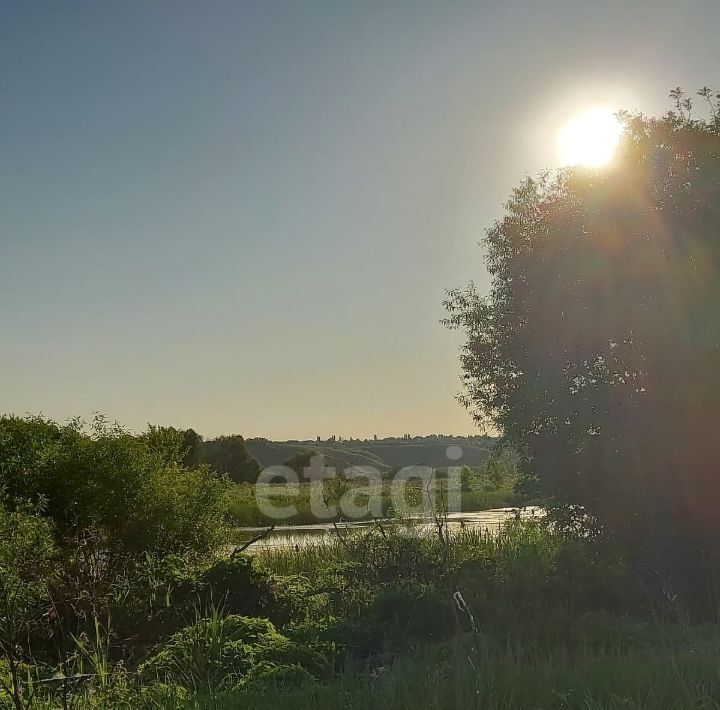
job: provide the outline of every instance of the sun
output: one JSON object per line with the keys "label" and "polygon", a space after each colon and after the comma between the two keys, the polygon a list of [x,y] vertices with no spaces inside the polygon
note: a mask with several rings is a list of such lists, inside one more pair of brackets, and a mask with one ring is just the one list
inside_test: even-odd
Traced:
{"label": "sun", "polygon": [[610,161],[618,144],[622,131],[622,125],[611,109],[590,109],[575,115],[567,122],[558,135],[558,150],[560,159],[563,165],[594,167],[598,167]]}

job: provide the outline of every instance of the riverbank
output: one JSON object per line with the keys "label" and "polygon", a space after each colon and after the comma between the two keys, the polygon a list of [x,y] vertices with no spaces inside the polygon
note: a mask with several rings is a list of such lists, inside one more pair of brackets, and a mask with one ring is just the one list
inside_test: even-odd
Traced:
{"label": "riverbank", "polygon": [[289,710],[334,709],[340,696],[348,709],[382,708],[508,710],[524,708],[568,710],[720,709],[720,628],[716,623],[692,624],[680,599],[656,588],[658,580],[645,579],[608,539],[591,540],[558,533],[538,517],[522,519],[512,517],[496,530],[456,526],[447,538],[421,529],[379,531],[371,529],[353,538],[325,537],[298,549],[285,547],[261,548],[255,558],[260,567],[283,579],[302,579],[311,592],[304,622],[327,639],[327,614],[353,619],[335,638],[344,650],[342,667],[331,677],[289,688],[247,689],[223,707],[230,708],[235,701],[250,709],[276,707]]}
{"label": "riverbank", "polygon": [[[265,484],[258,495],[258,487],[250,484],[232,485],[227,494],[227,515],[233,528],[261,528],[270,526],[311,525],[331,523],[371,521],[375,518],[408,517],[397,502],[398,483],[386,481],[368,486],[343,480],[326,481],[321,492],[310,483],[304,482],[293,486],[282,483]],[[471,513],[528,504],[532,502],[519,499],[515,492],[515,475],[493,481],[482,475],[472,473],[472,479],[448,491],[448,481],[435,481],[429,486],[413,480],[403,485],[402,503],[411,508],[420,506],[424,496],[431,495],[439,509],[444,509],[450,496],[459,503],[455,512]],[[341,504],[343,500],[352,502],[353,516],[348,516]],[[284,511],[281,515],[267,515],[268,506],[271,512]]]}
{"label": "riverbank", "polygon": [[[423,517],[401,520],[389,518],[374,520],[329,522],[304,525],[283,525],[270,530],[266,527],[246,527],[236,528],[234,532],[239,543],[254,541],[249,550],[250,552],[260,549],[289,547],[295,549],[327,541],[330,536],[339,534],[343,535],[366,532],[374,526],[389,528],[399,527],[418,533],[430,533],[436,526],[436,521]],[[529,519],[542,517],[545,511],[539,506],[524,506],[522,507],[508,507],[477,511],[450,512],[442,515],[442,522],[452,534],[459,529],[472,529],[484,533],[498,533],[506,522],[512,519]]]}
{"label": "riverbank", "polygon": [[[509,710],[609,710],[621,707],[633,710],[720,710],[720,633],[716,623],[693,623],[681,597],[668,594],[668,581],[644,576],[610,539],[560,531],[540,516],[518,517],[505,510],[492,512],[507,519],[497,528],[454,524],[433,529],[417,525],[371,526],[316,538],[306,546],[259,546],[254,554],[224,555],[199,564],[175,557],[136,576],[128,587],[131,593],[111,615],[107,628],[96,622],[95,639],[87,635],[77,639],[81,680],[72,680],[71,705],[79,710],[265,710],[336,710],[371,710],[378,708]],[[57,706],[61,686],[42,685],[31,707],[46,710]],[[133,610],[147,619],[141,637],[128,639],[121,613]],[[39,663],[34,672],[42,679],[51,671]]]}

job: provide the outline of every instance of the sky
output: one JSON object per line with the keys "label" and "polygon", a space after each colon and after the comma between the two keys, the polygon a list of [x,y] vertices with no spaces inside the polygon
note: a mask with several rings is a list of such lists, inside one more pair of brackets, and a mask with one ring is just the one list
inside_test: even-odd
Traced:
{"label": "sky", "polygon": [[472,280],[484,291],[489,285],[479,242],[522,177],[558,166],[556,135],[572,113],[598,105],[661,113],[670,107],[667,92],[678,84],[691,90],[720,81],[718,0],[490,1],[231,1],[6,2],[0,11],[0,412],[43,414],[59,421],[100,412],[136,431],[151,423],[194,428],[207,436],[228,433],[278,438],[474,432],[473,423],[453,397],[460,390],[457,335],[440,326],[444,291]]}

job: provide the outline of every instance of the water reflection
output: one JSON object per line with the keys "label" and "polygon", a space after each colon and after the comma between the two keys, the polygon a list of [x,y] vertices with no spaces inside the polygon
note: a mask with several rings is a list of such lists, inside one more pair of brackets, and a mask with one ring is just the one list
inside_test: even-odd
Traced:
{"label": "water reflection", "polygon": [[[500,526],[514,515],[523,518],[543,516],[543,509],[537,506],[530,506],[523,508],[502,508],[473,512],[456,512],[447,514],[448,525],[452,528],[465,527],[492,532],[499,530]],[[294,525],[278,527],[265,537],[254,544],[249,550],[288,547],[299,547],[319,541],[325,537],[334,534],[336,530],[332,523],[318,523],[309,525]],[[357,522],[340,522],[336,524],[337,528],[344,531],[361,531],[375,525],[375,521],[361,521]],[[417,530],[431,530],[435,528],[433,520],[414,520],[409,523]],[[249,539],[266,528],[260,527],[247,527],[238,530],[243,538]],[[398,521],[394,519],[386,519],[379,522],[388,526],[397,525]]]}

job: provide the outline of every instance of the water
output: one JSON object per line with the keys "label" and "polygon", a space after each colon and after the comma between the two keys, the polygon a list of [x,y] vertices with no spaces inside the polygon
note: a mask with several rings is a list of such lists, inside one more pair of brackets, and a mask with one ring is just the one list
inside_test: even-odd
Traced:
{"label": "water", "polygon": [[[448,513],[447,521],[450,528],[468,527],[482,531],[497,532],[501,525],[513,516],[518,515],[522,518],[537,517],[544,513],[539,506],[530,506],[525,508],[502,508],[473,512],[462,512]],[[299,525],[281,526],[253,545],[251,549],[298,547],[320,541],[328,536],[335,534],[335,528],[332,523],[317,523],[310,525]],[[375,525],[373,521],[337,523],[337,528],[346,531],[361,531]],[[261,527],[239,528],[242,538],[248,539],[266,529]],[[434,530],[433,520],[417,520],[415,525],[421,529]],[[398,523],[393,520],[382,520],[383,525],[392,526]]]}

